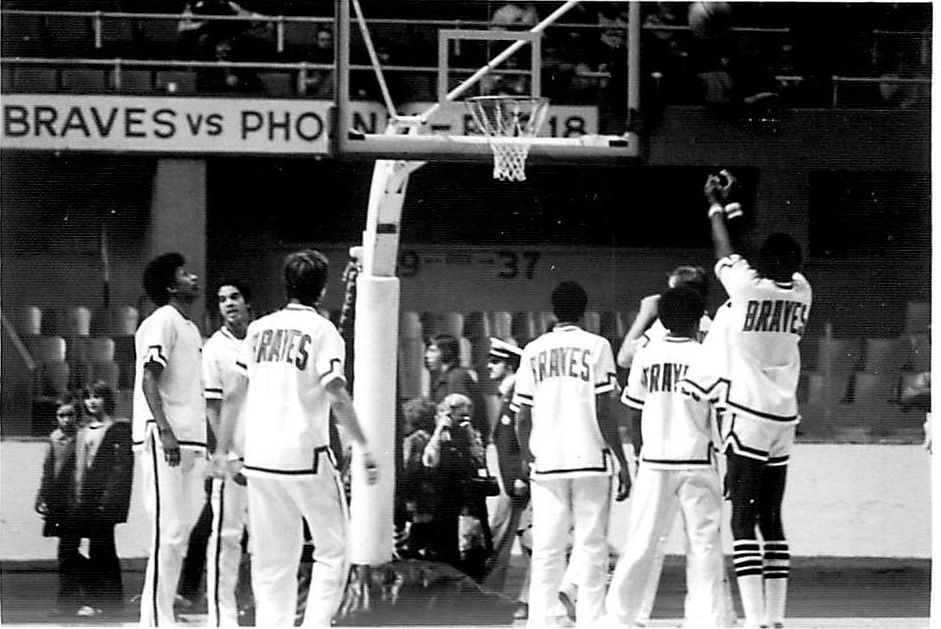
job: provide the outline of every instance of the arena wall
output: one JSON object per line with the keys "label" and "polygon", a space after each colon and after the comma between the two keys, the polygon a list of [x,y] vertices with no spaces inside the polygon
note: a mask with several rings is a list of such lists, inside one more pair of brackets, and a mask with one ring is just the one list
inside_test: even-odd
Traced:
{"label": "arena wall", "polygon": [[[930,456],[918,445],[850,445],[798,443],[793,455],[783,513],[793,556],[931,558]],[[41,520],[33,510],[46,444],[36,441],[7,440],[0,442],[0,511],[0,561],[54,560],[57,540],[41,537]],[[117,527],[117,543],[120,556],[125,558],[146,557],[151,531],[140,500],[140,476],[137,468],[129,523]],[[609,538],[613,549],[620,549],[624,544],[630,504],[629,500],[613,508]],[[675,530],[669,548],[671,554],[682,554],[682,541]],[[726,554],[730,552],[731,540],[726,529],[724,542]]]}

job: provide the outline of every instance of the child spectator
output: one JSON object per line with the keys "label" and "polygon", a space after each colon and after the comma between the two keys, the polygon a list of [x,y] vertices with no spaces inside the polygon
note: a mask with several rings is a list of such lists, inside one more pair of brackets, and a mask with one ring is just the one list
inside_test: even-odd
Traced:
{"label": "child spectator", "polygon": [[89,557],[85,567],[84,588],[85,596],[97,613],[114,613],[123,609],[123,589],[120,565],[115,546],[114,533],[115,524],[126,522],[129,508],[133,471],[131,427],[129,421],[113,418],[115,399],[113,389],[102,380],[96,380],[84,391],[85,407],[90,420],[77,434],[75,452],[75,515],[73,519],[77,536],[89,538]]}
{"label": "child spectator", "polygon": [[41,483],[34,509],[44,518],[43,537],[60,537],[58,548],[59,588],[54,614],[73,615],[85,609],[81,604],[81,594],[79,582],[79,574],[83,567],[82,558],[78,551],[79,541],[70,531],[69,518],[74,496],[75,445],[80,413],[78,400],[69,392],[59,396],[56,401],[56,418],[59,426],[49,435],[49,447],[44,461]]}

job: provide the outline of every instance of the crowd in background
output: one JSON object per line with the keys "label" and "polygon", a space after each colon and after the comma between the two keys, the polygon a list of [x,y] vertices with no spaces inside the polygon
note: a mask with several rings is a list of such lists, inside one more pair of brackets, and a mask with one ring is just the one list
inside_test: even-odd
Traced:
{"label": "crowd in background", "polygon": [[[930,86],[896,81],[930,78],[931,5],[903,3],[733,3],[712,29],[687,28],[690,2],[642,3],[642,83],[649,102],[671,104],[733,104],[760,108],[776,105],[826,106],[831,100],[833,75],[880,79],[884,81],[842,87],[850,105],[913,107],[926,105]],[[293,40],[278,50],[274,16],[306,15],[332,18],[333,2],[197,0],[171,3],[142,0],[89,0],[69,4],[68,10],[181,13],[173,58],[193,60],[334,63],[332,23],[309,24],[301,43]],[[626,107],[628,3],[593,2],[577,5],[546,31],[543,41],[543,93],[555,102],[574,104],[602,104],[616,115]],[[376,24],[370,28],[382,64],[437,69],[437,24],[425,26],[404,20],[430,19],[475,22],[471,28],[530,29],[557,5],[531,2],[471,2],[431,3],[423,13],[403,1],[365,5],[369,19],[401,18],[404,22]],[[198,91],[260,93],[266,89],[253,68],[198,70]],[[434,71],[386,72],[394,101],[435,99]],[[452,42],[449,65],[476,69],[501,50],[499,42],[466,42]],[[300,95],[327,98],[333,94],[333,79],[330,71],[312,69],[303,71],[297,82]],[[528,94],[530,87],[527,74],[495,74],[481,85],[490,93]],[[379,91],[371,71],[354,71],[351,88],[353,98],[378,99]],[[134,23],[134,58],[160,58],[166,51],[149,50],[148,27],[142,20]],[[51,9],[46,1],[12,0],[0,4],[5,9]],[[366,49],[354,28],[352,63],[369,64]],[[512,56],[502,67],[516,72],[528,68],[527,52]],[[246,20],[211,20],[205,16],[241,16]]]}

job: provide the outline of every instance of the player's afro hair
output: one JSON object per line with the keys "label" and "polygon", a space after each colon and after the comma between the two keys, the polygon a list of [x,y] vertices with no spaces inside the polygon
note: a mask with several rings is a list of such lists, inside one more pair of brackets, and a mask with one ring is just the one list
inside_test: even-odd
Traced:
{"label": "player's afro hair", "polygon": [[102,398],[104,403],[104,410],[106,414],[111,415],[115,414],[116,404],[114,389],[110,386],[102,379],[97,379],[84,388],[83,397],[85,399],[93,396]]}
{"label": "player's afro hair", "polygon": [[580,319],[584,314],[587,303],[587,293],[581,285],[574,281],[564,281],[556,286],[551,295],[551,301],[554,313],[560,322],[574,322]]}
{"label": "player's afro hair", "polygon": [[185,259],[181,254],[174,252],[169,252],[156,257],[148,263],[144,270],[143,279],[143,289],[152,302],[158,306],[166,305],[169,301],[169,288],[175,285],[176,279],[176,269],[185,265]]}
{"label": "player's afro hair", "polygon": [[679,286],[668,290],[661,294],[658,304],[658,315],[665,328],[676,334],[681,334],[698,327],[698,323],[704,311],[704,300],[699,292],[687,286]]}
{"label": "player's afro hair", "polygon": [[668,284],[671,288],[683,286],[696,290],[705,299],[708,293],[709,286],[707,273],[703,267],[695,266],[681,265],[672,270],[668,278]]}
{"label": "player's afro hair", "polygon": [[310,306],[316,305],[326,284],[329,268],[329,261],[322,253],[309,249],[305,249],[289,254],[285,259],[283,267],[283,276],[288,299],[297,299],[300,303]]}
{"label": "player's afro hair", "polygon": [[757,270],[759,275],[776,281],[787,282],[791,281],[794,273],[799,270],[803,261],[801,247],[791,235],[783,233],[774,233],[767,238],[761,247],[758,258]]}
{"label": "player's afro hair", "polygon": [[240,278],[228,277],[219,281],[216,285],[216,294],[224,286],[234,286],[242,296],[246,304],[250,304],[252,301],[252,292],[250,286]]}

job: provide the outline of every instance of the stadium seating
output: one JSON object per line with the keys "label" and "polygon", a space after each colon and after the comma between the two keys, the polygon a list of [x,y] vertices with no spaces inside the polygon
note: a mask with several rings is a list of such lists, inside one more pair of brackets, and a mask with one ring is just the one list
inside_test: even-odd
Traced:
{"label": "stadium seating", "polygon": [[464,336],[471,339],[488,338],[492,335],[492,329],[491,320],[487,313],[482,311],[473,311],[466,314],[465,319]]}
{"label": "stadium seating", "polygon": [[48,67],[18,66],[13,66],[12,85],[14,90],[25,93],[31,93],[54,92],[59,90],[59,69]]}
{"label": "stadium seating", "polygon": [[122,69],[119,76],[116,72],[111,75],[111,84],[114,89],[123,93],[148,93],[154,91],[154,72],[150,70],[134,70]]}
{"label": "stadium seating", "polygon": [[522,346],[535,338],[539,335],[538,331],[537,314],[531,311],[514,312],[511,329],[512,335]]}
{"label": "stadium seating", "polygon": [[65,310],[60,330],[62,334],[76,336],[88,336],[90,333],[91,320],[92,314],[90,308],[83,306],[76,306]]}
{"label": "stadium seating", "polygon": [[155,79],[154,83],[156,91],[167,94],[182,95],[188,95],[197,93],[195,72],[189,71],[161,71],[155,73]]}
{"label": "stadium seating", "polygon": [[74,93],[94,94],[101,93],[108,91],[110,87],[109,82],[109,71],[101,68],[64,68],[61,72],[60,85],[62,89]]}
{"label": "stadium seating", "polygon": [[818,344],[817,370],[823,373],[843,374],[852,372],[860,365],[862,357],[862,344],[859,338],[842,339],[829,336],[819,337]]}
{"label": "stadium seating", "polygon": [[502,338],[512,337],[512,314],[507,311],[494,311],[491,313],[492,319],[492,323],[491,336]]}
{"label": "stadium seating", "polygon": [[146,44],[146,49],[150,57],[172,59],[177,53],[179,48],[180,34],[178,30],[178,20],[168,19],[150,19],[140,21],[141,31]]}
{"label": "stadium seating", "polygon": [[601,313],[600,328],[600,334],[611,342],[613,350],[616,352],[627,331],[626,322],[627,320],[621,312],[615,311],[605,311]]}
{"label": "stadium seating", "polygon": [[900,372],[896,375],[859,372],[854,374],[852,384],[852,400],[854,404],[867,403],[898,403]]}
{"label": "stadium seating", "polygon": [[99,56],[110,57],[130,57],[135,49],[134,23],[132,19],[122,18],[102,18],[100,23],[101,33],[101,48],[97,51]]}
{"label": "stadium seating", "polygon": [[81,383],[82,386],[86,386],[97,380],[102,380],[117,391],[120,380],[120,369],[118,365],[115,361],[104,361],[94,361],[87,363],[83,366],[83,373]]}
{"label": "stadium seating", "polygon": [[905,340],[901,338],[865,338],[864,343],[864,354],[863,371],[872,374],[890,374],[898,372],[904,366],[905,356]]}
{"label": "stadium seating", "polygon": [[264,72],[257,75],[264,88],[264,93],[270,97],[292,97],[296,95],[296,80],[293,74],[285,72]]}
{"label": "stadium seating", "polygon": [[41,54],[44,50],[45,42],[42,20],[40,16],[10,14],[4,15],[0,21],[0,50],[3,56],[32,56]]}
{"label": "stadium seating", "polygon": [[42,310],[37,306],[23,306],[13,310],[12,322],[15,329],[20,336],[37,336],[41,334],[42,316]]}
{"label": "stadium seating", "polygon": [[601,313],[594,311],[587,311],[585,313],[582,325],[583,329],[594,334],[600,334],[601,324]]}
{"label": "stadium seating", "polygon": [[26,347],[32,357],[37,363],[48,362],[64,362],[66,358],[66,342],[64,338],[60,336],[25,336],[23,340]]}

